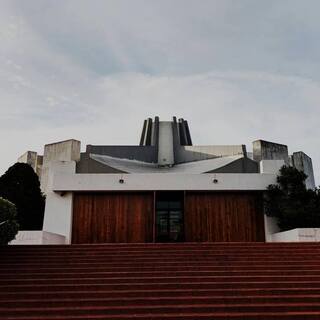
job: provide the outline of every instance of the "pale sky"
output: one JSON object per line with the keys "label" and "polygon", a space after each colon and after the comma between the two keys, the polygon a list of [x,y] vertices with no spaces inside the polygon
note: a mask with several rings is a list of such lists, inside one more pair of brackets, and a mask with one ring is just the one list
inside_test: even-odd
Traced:
{"label": "pale sky", "polygon": [[163,120],[169,120],[174,115],[188,119],[194,144],[245,144],[250,152],[252,140],[263,139],[288,145],[290,153],[302,150],[312,157],[317,183],[320,177],[320,144],[318,139],[320,95],[320,36],[320,0],[116,0],[19,0],[0,0],[0,128],[1,142],[0,175],[25,151],[32,150],[42,154],[44,144],[72,138],[80,140],[84,151],[86,144],[138,144],[143,118],[158,116]]}

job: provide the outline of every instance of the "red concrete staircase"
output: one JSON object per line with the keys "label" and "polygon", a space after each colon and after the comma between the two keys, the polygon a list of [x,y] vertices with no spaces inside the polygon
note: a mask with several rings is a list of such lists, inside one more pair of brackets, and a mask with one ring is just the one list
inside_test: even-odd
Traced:
{"label": "red concrete staircase", "polygon": [[0,248],[0,319],[140,319],[238,319],[320,319],[320,245],[316,243],[269,243],[221,243],[209,244],[185,243],[181,244],[117,244],[54,246],[9,246]]}

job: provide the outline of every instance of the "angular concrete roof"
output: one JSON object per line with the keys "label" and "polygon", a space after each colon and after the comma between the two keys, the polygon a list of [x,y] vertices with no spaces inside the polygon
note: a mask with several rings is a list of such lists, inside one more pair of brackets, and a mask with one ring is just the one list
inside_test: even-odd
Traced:
{"label": "angular concrete roof", "polygon": [[116,169],[122,171],[129,173],[172,173],[176,174],[183,173],[198,174],[207,172],[212,171],[225,166],[244,157],[241,155],[223,157],[219,157],[212,159],[197,161],[190,162],[181,164],[177,164],[171,167],[160,167],[156,164],[154,164],[133,160],[116,158],[104,155],[94,154],[90,154],[90,158],[100,163]]}

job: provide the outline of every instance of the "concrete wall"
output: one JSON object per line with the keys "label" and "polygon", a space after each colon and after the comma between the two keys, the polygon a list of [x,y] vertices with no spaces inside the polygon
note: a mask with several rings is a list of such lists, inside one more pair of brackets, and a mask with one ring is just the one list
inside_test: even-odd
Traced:
{"label": "concrete wall", "polygon": [[[70,174],[58,172],[54,174],[53,187],[53,191],[119,191],[152,190],[211,190],[215,191],[224,190],[265,190],[268,185],[276,182],[276,175],[272,174],[181,174],[168,174],[162,173],[138,174]],[[123,179],[125,183],[119,183],[119,179]],[[213,183],[214,178],[219,182]]]}
{"label": "concrete wall", "polygon": [[37,174],[39,178],[39,180],[42,174],[43,160],[43,156],[39,155],[37,155],[36,171]]}
{"label": "concrete wall", "polygon": [[30,245],[39,244],[37,245],[46,244],[65,244],[65,237],[60,235],[48,232],[42,231],[19,231],[15,239],[8,244],[13,245]]}
{"label": "concrete wall", "polygon": [[37,157],[37,152],[32,151],[28,151],[26,152],[18,158],[17,162],[22,163],[26,163],[30,165],[35,171],[36,167]]}
{"label": "concrete wall", "polygon": [[214,170],[208,171],[208,173],[259,173],[259,163],[248,158],[242,158],[240,159],[235,161],[229,164]]}
{"label": "concrete wall", "polygon": [[265,232],[265,236],[266,242],[273,242],[273,235],[281,230],[280,229],[278,226],[276,218],[267,216],[268,215],[264,215]]}
{"label": "concrete wall", "polygon": [[86,153],[81,153],[80,157],[80,161],[76,163],[76,173],[82,174],[83,173],[126,173],[110,166],[101,163],[95,160],[90,157],[90,154],[85,152]]}
{"label": "concrete wall", "polygon": [[158,159],[158,147],[154,146],[99,146],[87,145],[86,153],[91,154],[107,155],[108,156],[124,159],[136,160],[146,162],[153,163],[157,163]]}
{"label": "concrete wall", "polygon": [[45,231],[65,236],[67,244],[71,242],[72,216],[72,203],[73,197],[72,192],[65,192],[61,193],[53,191],[53,179],[55,174],[59,174],[62,176],[67,176],[71,174],[75,174],[75,161],[64,162],[54,161],[50,163],[48,173],[48,177],[47,194],[44,220],[43,231]]}
{"label": "concrete wall", "polygon": [[40,179],[41,175],[42,168],[43,162],[43,156],[37,155],[37,152],[31,151],[27,151],[17,159],[17,162],[22,163],[26,163],[30,165],[32,167],[39,177]]}
{"label": "concrete wall", "polygon": [[[260,163],[260,173],[267,174],[274,174],[275,177],[278,175],[280,168],[285,164],[285,160],[261,160]],[[280,231],[280,230],[277,223],[277,219],[273,217],[270,217],[265,214],[264,216],[265,230],[265,236],[266,242],[273,242],[272,238],[273,234]],[[276,183],[276,179],[275,180],[273,183]]]}
{"label": "concrete wall", "polygon": [[276,233],[272,235],[272,242],[320,242],[320,228],[300,228],[298,229],[293,229],[288,231],[280,232]]}
{"label": "concrete wall", "polygon": [[80,160],[80,141],[72,139],[64,141],[63,141],[50,144],[46,144],[44,148],[43,163],[47,163],[51,161],[76,161]]}
{"label": "concrete wall", "polygon": [[261,173],[278,174],[281,167],[285,165],[285,161],[283,160],[263,160],[261,161],[260,162],[260,171]]}
{"label": "concrete wall", "polygon": [[80,141],[72,139],[69,140],[63,141],[55,143],[45,145],[44,150],[42,170],[41,178],[40,183],[41,181],[41,188],[45,195],[48,191],[49,167],[52,161],[80,161]]}
{"label": "concrete wall", "polygon": [[222,146],[183,146],[179,147],[174,150],[175,154],[175,159],[176,163],[180,163],[196,161],[210,159],[217,157],[231,156],[238,155],[246,155],[246,150],[244,145],[232,145],[226,146],[220,145]]}
{"label": "concrete wall", "polygon": [[292,162],[292,165],[299,170],[302,171],[308,176],[306,180],[306,187],[309,189],[313,189],[316,187],[315,184],[314,173],[313,168],[312,159],[303,152],[294,152],[291,158]]}
{"label": "concrete wall", "polygon": [[42,235],[43,231],[19,231],[14,240],[13,240],[8,244],[13,245],[17,245],[42,244]]}
{"label": "concrete wall", "polygon": [[158,163],[160,166],[173,165],[174,163],[174,152],[173,137],[173,133],[172,122],[165,122],[163,121],[159,123],[159,140],[158,159]]}
{"label": "concrete wall", "polygon": [[[85,153],[81,154],[81,160],[77,165],[77,173],[102,173],[117,172],[107,167],[105,168],[100,164],[90,158],[90,154],[105,155],[122,159],[136,160],[149,163],[153,163],[161,165],[168,165],[211,159],[219,157],[242,155],[246,154],[245,145],[225,146],[177,146],[172,137],[173,135],[171,122],[160,122],[159,129],[159,143],[155,146],[97,146],[87,145],[87,149]],[[166,162],[162,160],[166,158]]]}
{"label": "concrete wall", "polygon": [[262,160],[284,160],[287,164],[289,160],[288,150],[288,146],[280,144],[266,141],[262,140],[258,140],[253,142],[253,159],[258,162]]}

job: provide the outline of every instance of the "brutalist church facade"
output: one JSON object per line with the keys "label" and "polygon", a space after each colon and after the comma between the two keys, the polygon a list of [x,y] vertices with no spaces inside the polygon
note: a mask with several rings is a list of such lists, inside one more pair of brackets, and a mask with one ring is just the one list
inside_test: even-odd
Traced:
{"label": "brutalist church facade", "polygon": [[289,155],[287,145],[258,140],[253,142],[252,152],[248,152],[245,145],[217,145],[194,146],[187,121],[173,117],[173,121],[161,121],[157,118],[144,120],[139,146],[105,146],[87,145],[85,153],[80,151],[80,142],[73,139],[46,145],[42,157],[30,151],[18,159],[22,162],[28,162],[40,176],[41,186],[47,197],[43,230],[64,237],[66,243],[96,243],[169,242],[181,241],[194,242],[237,241],[266,241],[273,230],[273,223],[263,213],[262,200],[263,192],[269,184],[275,183],[279,168],[285,164],[294,166],[308,175],[307,188],[315,188],[311,158],[300,151]]}

